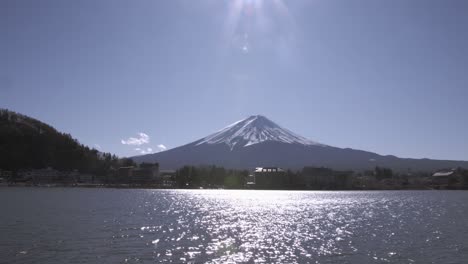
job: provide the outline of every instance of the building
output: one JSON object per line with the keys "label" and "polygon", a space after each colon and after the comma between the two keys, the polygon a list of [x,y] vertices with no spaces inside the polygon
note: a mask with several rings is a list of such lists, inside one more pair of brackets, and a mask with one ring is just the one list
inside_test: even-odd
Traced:
{"label": "building", "polygon": [[80,174],[76,172],[73,172],[73,173],[77,179],[78,182],[81,183],[87,183],[87,184],[91,183],[95,183],[95,179],[94,175],[88,174]]}
{"label": "building", "polygon": [[246,180],[245,185],[244,187],[248,189],[255,189],[255,175],[253,174],[249,174]]}
{"label": "building", "polygon": [[[255,187],[260,189],[265,188],[279,188],[284,187],[287,182],[286,173],[282,168],[274,167],[257,167],[254,172],[253,180]],[[251,183],[252,186],[252,180]]]}
{"label": "building", "polygon": [[159,167],[156,163],[156,165],[140,167],[136,168],[133,166],[124,167],[120,167],[118,170],[116,179],[118,183],[137,184],[147,184],[156,183],[158,179],[159,175]]}
{"label": "building", "polygon": [[176,171],[174,170],[161,170],[159,174],[158,180],[157,182],[161,187],[166,188],[172,188],[176,186]]}
{"label": "building", "polygon": [[27,176],[22,176],[25,177],[31,177],[34,183],[38,184],[47,183],[52,183],[57,182],[60,176],[60,172],[50,167],[47,167],[49,168],[31,170],[27,172],[26,173]]}
{"label": "building", "polygon": [[154,183],[158,180],[159,174],[159,166],[155,165],[155,166],[142,167],[138,168],[133,168],[131,179],[132,184],[133,183],[140,184],[149,184]]}
{"label": "building", "polygon": [[5,171],[0,169],[0,183],[5,183],[9,181],[11,181],[11,180],[13,173],[10,171]]}
{"label": "building", "polygon": [[458,174],[456,170],[447,170],[443,171],[440,171],[433,174],[431,178],[432,178],[432,185],[437,188],[444,188],[455,185],[457,183],[458,183],[459,178]]}
{"label": "building", "polygon": [[24,182],[31,182],[34,184],[49,184],[53,183],[70,184],[76,183],[79,179],[78,176],[79,174],[77,170],[71,172],[59,171],[49,167],[48,168],[27,170],[19,170],[17,173],[17,181]]}
{"label": "building", "polygon": [[13,175],[13,172],[11,171],[0,170],[0,178],[3,178],[4,181],[7,181],[11,179]]}
{"label": "building", "polygon": [[119,183],[129,183],[131,180],[133,173],[134,166],[130,166],[126,167],[120,167],[117,171],[116,179],[115,180]]}

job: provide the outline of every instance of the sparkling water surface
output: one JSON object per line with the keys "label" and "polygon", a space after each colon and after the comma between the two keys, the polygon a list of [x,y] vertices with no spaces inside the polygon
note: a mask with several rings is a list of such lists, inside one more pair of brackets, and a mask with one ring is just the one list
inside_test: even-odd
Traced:
{"label": "sparkling water surface", "polygon": [[0,263],[468,263],[468,192],[464,191],[328,191],[324,192],[229,190],[140,190],[118,189],[42,188],[1,188],[0,193]]}

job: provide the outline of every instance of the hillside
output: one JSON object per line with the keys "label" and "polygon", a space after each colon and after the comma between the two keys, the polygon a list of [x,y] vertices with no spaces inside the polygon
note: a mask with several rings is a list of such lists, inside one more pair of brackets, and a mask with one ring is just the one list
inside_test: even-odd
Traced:
{"label": "hillside", "polygon": [[69,134],[61,133],[51,126],[33,118],[4,109],[0,109],[0,169],[7,170],[11,170],[41,168],[52,167],[59,170],[78,170],[82,172],[102,174],[106,172],[118,159],[109,153],[99,153],[96,149],[92,149],[80,143]]}

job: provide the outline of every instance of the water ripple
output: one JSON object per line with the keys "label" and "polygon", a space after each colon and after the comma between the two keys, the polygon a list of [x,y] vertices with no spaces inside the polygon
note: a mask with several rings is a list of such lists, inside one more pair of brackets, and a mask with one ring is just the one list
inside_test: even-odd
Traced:
{"label": "water ripple", "polygon": [[[3,257],[9,262],[33,263],[37,262],[60,263],[66,262],[109,263],[325,263],[435,263],[442,262],[461,263],[468,258],[468,244],[465,240],[468,230],[466,219],[468,215],[467,192],[315,192],[192,190],[69,190],[68,195],[74,197],[66,203],[58,199],[62,194],[56,190],[34,192],[30,200],[39,199],[40,205],[21,211],[12,206],[2,205],[2,212],[9,213],[7,217],[2,217],[2,234],[11,235],[0,238],[0,247]],[[11,243],[14,234],[17,243]],[[8,198],[17,194],[11,191]]]}

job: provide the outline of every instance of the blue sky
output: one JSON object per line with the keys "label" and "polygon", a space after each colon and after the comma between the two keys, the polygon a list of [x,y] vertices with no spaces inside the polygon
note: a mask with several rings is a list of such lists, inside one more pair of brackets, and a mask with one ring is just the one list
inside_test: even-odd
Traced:
{"label": "blue sky", "polygon": [[81,142],[121,156],[132,156],[142,152],[175,147],[205,136],[233,122],[253,114],[262,114],[283,126],[312,140],[339,147],[348,147],[404,157],[468,160],[468,5],[468,1],[394,0],[349,1],[345,0],[280,0],[126,1],[114,0],[50,1],[1,0],[0,8],[0,106],[37,118],[71,134]]}

